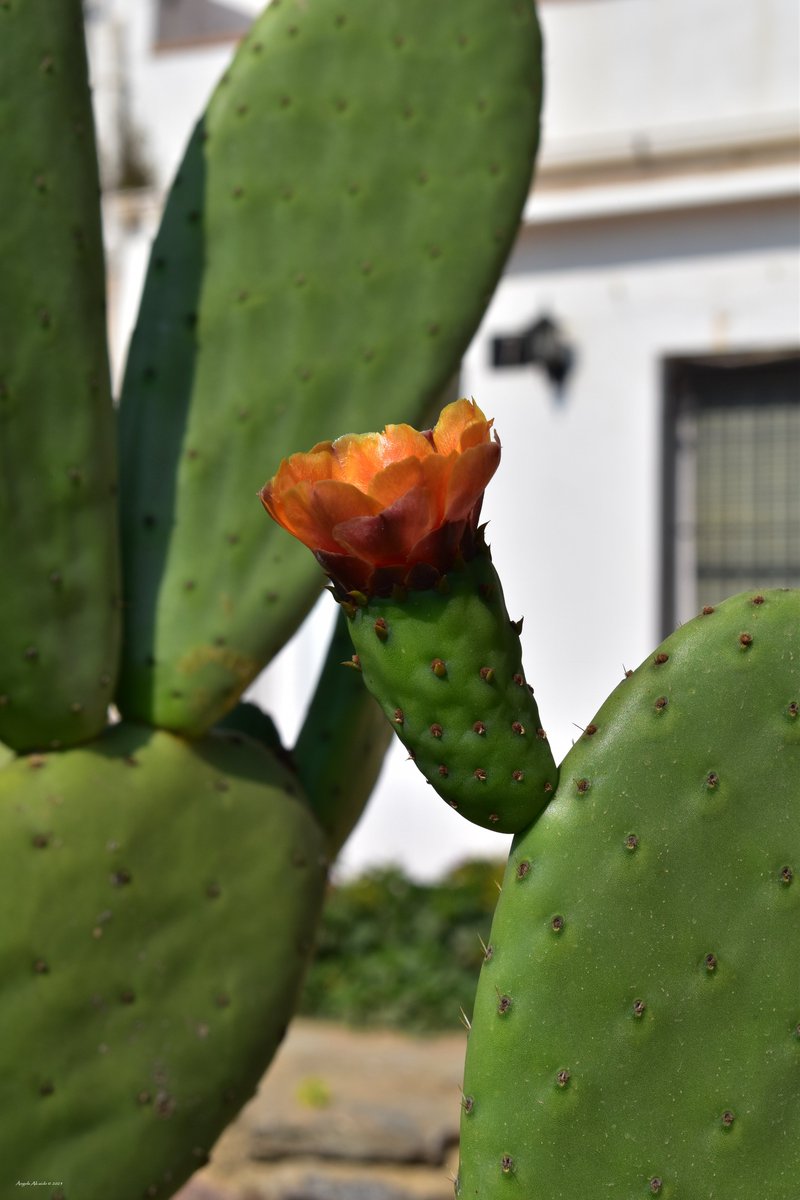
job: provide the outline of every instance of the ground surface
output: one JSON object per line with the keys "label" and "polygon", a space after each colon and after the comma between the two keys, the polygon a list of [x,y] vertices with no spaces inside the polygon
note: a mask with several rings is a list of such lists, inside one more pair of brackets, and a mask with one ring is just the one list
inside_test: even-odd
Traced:
{"label": "ground surface", "polygon": [[327,1023],[299,1020],[294,1022],[258,1093],[216,1145],[209,1165],[196,1175],[174,1200],[451,1200],[455,1172],[465,1035],[457,1033],[419,1038],[391,1031],[355,1031]]}

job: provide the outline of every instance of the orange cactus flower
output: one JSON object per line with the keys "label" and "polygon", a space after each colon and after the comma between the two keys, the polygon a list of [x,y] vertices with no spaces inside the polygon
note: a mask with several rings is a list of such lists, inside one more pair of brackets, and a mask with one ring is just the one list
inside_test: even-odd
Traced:
{"label": "orange cactus flower", "polygon": [[458,556],[471,557],[484,490],[499,464],[500,444],[488,421],[473,400],[461,399],[444,408],[434,428],[420,433],[408,425],[387,425],[383,432],[347,436],[317,444],[308,453],[298,453],[282,461],[275,476],[259,492],[263,505],[273,518],[314,552],[340,595],[356,590],[369,595],[387,594],[396,585],[427,588],[452,566]]}

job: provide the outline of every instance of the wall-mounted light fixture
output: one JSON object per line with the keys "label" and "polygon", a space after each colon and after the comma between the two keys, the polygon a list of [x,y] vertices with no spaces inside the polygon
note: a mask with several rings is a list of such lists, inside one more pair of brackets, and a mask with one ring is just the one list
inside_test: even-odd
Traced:
{"label": "wall-mounted light fixture", "polygon": [[496,336],[491,341],[491,363],[494,368],[503,368],[531,364],[543,367],[552,383],[560,390],[575,361],[574,349],[569,345],[556,321],[544,314],[520,334]]}

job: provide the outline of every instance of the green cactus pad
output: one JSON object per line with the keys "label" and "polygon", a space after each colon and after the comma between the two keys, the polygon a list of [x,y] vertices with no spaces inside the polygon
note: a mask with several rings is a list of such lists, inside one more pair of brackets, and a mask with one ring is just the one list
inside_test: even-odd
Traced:
{"label": "green cactus pad", "polygon": [[488,550],[483,548],[472,561],[444,577],[442,587],[410,592],[397,599],[374,598],[355,610],[349,627],[365,682],[424,775],[442,797],[470,821],[499,832],[519,832],[540,813],[555,789],[557,771],[532,693],[523,676],[518,628],[510,621]]}
{"label": "green cactus pad", "polygon": [[58,1180],[51,1193],[70,1200],[166,1198],[201,1164],[217,1136],[254,1089],[290,1018],[323,892],[322,835],[297,790],[295,778],[261,747],[239,735],[211,735],[192,746],[169,734],[122,725],[88,748],[19,759],[0,771],[0,881],[4,930],[0,943],[2,1049],[0,1053],[0,1193],[12,1195],[17,1180]]}
{"label": "green cactus pad", "polygon": [[155,244],[122,397],[121,427],[127,634],[119,704],[126,716],[194,734],[215,722],[297,626],[319,588],[319,570],[304,549],[265,521],[256,493],[285,454],[347,430],[424,417],[456,370],[485,309],[517,230],[532,171],[541,88],[539,31],[528,0],[383,0],[282,0],[272,3],[245,40],[188,149]]}
{"label": "green cactus pad", "polygon": [[0,485],[0,555],[4,576],[0,609],[0,739],[18,750],[83,742],[103,729],[116,677],[120,618],[118,573],[115,450],[105,334],[104,269],[99,213],[99,189],[80,0],[9,0],[0,6],[0,137],[4,149],[0,179]]}
{"label": "green cactus pad", "polygon": [[538,822],[514,842],[482,973],[468,1046],[458,1197],[537,1200],[634,1200],[658,1196],[665,1200],[795,1200],[800,1168],[800,590],[736,596],[683,626],[615,690],[563,763],[558,794]]}
{"label": "green cactus pad", "polygon": [[358,672],[348,669],[352,648],[346,619],[341,612],[335,627],[317,687],[293,752],[299,777],[317,820],[326,833],[328,852],[332,859],[342,847],[361,816],[379,774],[392,733],[379,706],[364,686]]}

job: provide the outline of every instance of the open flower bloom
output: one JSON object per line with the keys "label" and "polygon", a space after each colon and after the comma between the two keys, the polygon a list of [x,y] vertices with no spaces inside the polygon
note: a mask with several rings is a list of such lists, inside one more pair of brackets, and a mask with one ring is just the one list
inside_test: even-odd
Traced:
{"label": "open flower bloom", "polygon": [[472,400],[461,399],[444,408],[434,429],[420,432],[407,425],[388,425],[382,433],[350,435],[315,445],[308,453],[298,453],[282,461],[274,478],[260,492],[263,504],[273,518],[314,552],[340,593],[388,594],[394,585],[429,587],[462,555],[471,556],[484,490],[499,464],[500,444],[490,433],[492,424]]}

